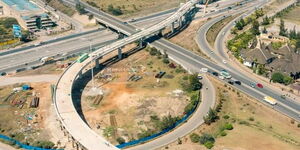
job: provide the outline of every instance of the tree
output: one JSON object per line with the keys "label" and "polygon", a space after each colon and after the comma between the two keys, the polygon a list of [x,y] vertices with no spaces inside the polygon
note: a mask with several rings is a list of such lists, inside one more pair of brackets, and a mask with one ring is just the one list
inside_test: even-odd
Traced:
{"label": "tree", "polygon": [[189,81],[190,87],[189,88],[193,91],[200,90],[202,87],[202,83],[200,83],[196,74],[192,74],[194,75],[189,76]]}
{"label": "tree", "polygon": [[76,9],[79,13],[81,15],[86,13],[84,6],[80,4],[76,4]]}
{"label": "tree", "polygon": [[252,23],[252,25],[251,32],[255,35],[259,35],[260,34],[259,27],[259,22],[256,20],[255,19]]}
{"label": "tree", "polygon": [[164,58],[163,61],[163,63],[167,64],[171,63],[170,62],[168,58]]}
{"label": "tree", "polygon": [[214,122],[218,119],[217,112],[214,110],[210,108],[207,116],[204,117],[204,122],[209,125],[213,122]]}
{"label": "tree", "polygon": [[284,75],[279,72],[277,72],[273,74],[271,78],[272,81],[276,83],[276,82],[279,83],[283,83],[284,81]]}
{"label": "tree", "polygon": [[268,16],[267,16],[263,18],[262,25],[269,25],[270,24],[270,20]]}
{"label": "tree", "polygon": [[289,76],[284,76],[283,81],[284,84],[287,85],[292,83],[293,81],[293,79]]}
{"label": "tree", "polygon": [[108,11],[114,15],[118,16],[123,14],[122,9],[121,11],[121,7],[114,8],[112,4],[111,4],[109,5],[108,6]]}
{"label": "tree", "polygon": [[119,137],[115,140],[120,144],[124,144],[125,143],[125,139],[121,137]]}
{"label": "tree", "polygon": [[287,29],[285,28],[285,24],[283,20],[281,18],[280,23],[280,28],[279,35],[283,36],[287,36]]}
{"label": "tree", "polygon": [[297,39],[298,37],[297,38],[297,33],[295,27],[295,25],[293,29],[293,30],[290,31],[289,36],[290,39]]}
{"label": "tree", "polygon": [[194,143],[198,143],[200,140],[200,136],[198,134],[194,133],[193,132],[190,136],[191,141]]}

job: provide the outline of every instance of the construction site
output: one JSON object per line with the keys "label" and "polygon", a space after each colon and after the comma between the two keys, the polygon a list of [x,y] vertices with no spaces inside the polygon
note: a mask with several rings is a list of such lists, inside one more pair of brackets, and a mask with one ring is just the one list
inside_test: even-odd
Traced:
{"label": "construction site", "polygon": [[132,55],[127,58],[116,63],[111,66],[104,69],[95,76],[94,80],[91,80],[83,90],[81,100],[82,98],[81,104],[84,117],[95,132],[105,137],[114,144],[118,144],[122,143],[122,139],[125,141],[129,141],[140,138],[146,135],[151,134],[150,130],[154,132],[155,128],[155,120],[166,116],[179,117],[183,115],[185,106],[189,103],[189,96],[183,90],[180,83],[181,83],[184,77],[188,75],[180,66],[172,62],[166,62],[167,58],[162,54],[156,54],[155,56],[151,56],[151,48],[147,48],[137,53]]}

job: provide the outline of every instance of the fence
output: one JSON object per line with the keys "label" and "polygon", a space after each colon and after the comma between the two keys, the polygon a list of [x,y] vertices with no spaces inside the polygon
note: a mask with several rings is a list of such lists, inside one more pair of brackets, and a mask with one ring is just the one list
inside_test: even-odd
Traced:
{"label": "fence", "polygon": [[[195,107],[189,112],[183,116],[181,120],[177,121],[176,123],[160,132],[147,137],[125,143],[118,145],[115,146],[118,148],[123,148],[131,146],[138,144],[141,144],[145,142],[149,141],[158,137],[172,130],[182,123],[186,121],[187,121],[187,120],[194,112],[198,106],[198,105],[200,101],[201,100],[197,101],[196,106],[197,107]],[[199,94],[199,98],[200,100],[200,96]]]}
{"label": "fence", "polygon": [[32,146],[24,144],[16,140],[11,138],[4,135],[1,135],[0,133],[0,139],[4,139],[3,140],[11,142],[16,145],[20,147],[21,148],[29,150],[64,150],[62,149],[46,149]]}

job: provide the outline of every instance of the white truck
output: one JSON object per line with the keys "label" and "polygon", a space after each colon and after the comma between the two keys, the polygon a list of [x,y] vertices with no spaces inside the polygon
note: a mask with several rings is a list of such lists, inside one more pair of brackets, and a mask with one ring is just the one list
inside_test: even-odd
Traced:
{"label": "white truck", "polygon": [[263,100],[272,105],[276,105],[277,103],[277,101],[273,98],[269,96],[265,96]]}

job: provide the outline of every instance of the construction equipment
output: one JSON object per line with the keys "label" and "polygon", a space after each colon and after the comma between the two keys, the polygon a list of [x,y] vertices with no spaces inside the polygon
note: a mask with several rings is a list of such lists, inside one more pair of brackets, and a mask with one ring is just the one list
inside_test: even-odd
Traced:
{"label": "construction equipment", "polygon": [[39,97],[34,97],[30,104],[30,108],[37,108],[39,105]]}

